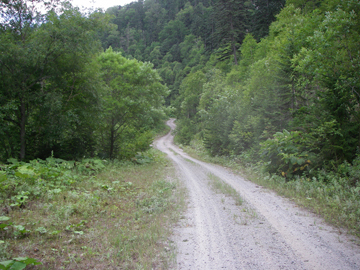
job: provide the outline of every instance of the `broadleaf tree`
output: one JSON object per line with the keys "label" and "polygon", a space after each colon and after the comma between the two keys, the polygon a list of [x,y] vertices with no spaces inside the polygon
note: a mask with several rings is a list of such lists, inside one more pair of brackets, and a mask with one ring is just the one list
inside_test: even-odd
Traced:
{"label": "broadleaf tree", "polygon": [[[59,131],[47,130],[50,126],[42,125],[34,126],[36,117],[46,100],[52,100],[56,95],[56,102],[58,106],[59,117],[72,114],[77,119],[76,110],[68,111],[72,108],[78,107],[83,101],[80,96],[90,96],[94,94],[93,89],[87,85],[87,79],[83,77],[93,56],[101,47],[96,38],[97,31],[104,25],[102,19],[96,13],[86,16],[67,3],[53,3],[49,4],[42,1],[9,0],[1,2],[2,15],[0,25],[0,116],[1,128],[0,135],[4,141],[2,146],[5,157],[18,157],[22,160],[26,158],[26,146],[28,142],[37,143],[34,135],[45,134],[55,134],[49,141],[50,146],[63,131],[59,125],[54,126]],[[42,13],[44,4],[48,11],[45,15]],[[66,123],[67,119],[63,119],[62,123]],[[43,115],[44,119],[49,115]],[[6,139],[9,135],[12,139]]]}
{"label": "broadleaf tree", "polygon": [[167,88],[161,84],[161,79],[151,63],[143,63],[134,59],[132,60],[126,59],[121,53],[113,51],[111,47],[103,53],[97,58],[101,68],[101,75],[104,82],[104,86],[101,94],[102,106],[101,127],[98,132],[100,147],[99,154],[108,158],[128,158],[135,155],[137,151],[142,151],[149,147],[152,140],[152,130],[161,123],[164,115],[162,110],[165,96],[168,94]]}

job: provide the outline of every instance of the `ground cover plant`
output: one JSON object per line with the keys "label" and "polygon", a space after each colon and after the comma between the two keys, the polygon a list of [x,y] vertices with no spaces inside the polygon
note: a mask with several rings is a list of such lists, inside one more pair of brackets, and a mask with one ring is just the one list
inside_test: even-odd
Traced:
{"label": "ground cover plant", "polygon": [[8,269],[10,263],[24,266],[29,265],[27,269],[153,269],[166,268],[173,257],[173,249],[167,237],[170,232],[170,224],[176,222],[178,210],[183,204],[182,190],[176,183],[169,161],[159,151],[152,150],[138,155],[132,161],[120,162],[95,159],[88,159],[78,162],[61,160],[51,157],[46,160],[34,160],[27,163],[10,160],[10,164],[1,165],[0,176],[1,185],[0,244],[0,269]]}
{"label": "ground cover plant", "polygon": [[270,173],[266,171],[266,165],[262,162],[253,162],[247,152],[238,156],[210,156],[201,141],[197,140],[193,140],[189,146],[183,147],[187,153],[194,157],[205,161],[219,164],[233,169],[255,183],[271,189],[283,196],[290,198],[299,205],[305,207],[324,218],[329,223],[339,228],[339,232],[346,228],[347,232],[360,236],[360,185],[358,181],[360,168],[360,157],[356,158],[352,164],[345,162],[336,171],[316,170],[311,178],[305,175],[298,175],[290,179],[280,174]]}

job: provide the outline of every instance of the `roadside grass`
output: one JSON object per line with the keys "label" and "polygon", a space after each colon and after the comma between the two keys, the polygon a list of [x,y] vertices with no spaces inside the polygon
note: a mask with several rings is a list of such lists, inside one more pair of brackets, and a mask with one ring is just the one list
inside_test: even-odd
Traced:
{"label": "roadside grass", "polygon": [[[222,180],[218,177],[213,174],[209,173],[208,176],[209,180],[209,184],[214,191],[223,194],[232,198],[236,206],[241,206],[240,212],[237,212],[237,214],[232,214],[235,222],[240,225],[246,226],[250,224],[254,219],[258,217],[256,212],[250,207],[247,202],[243,200],[239,194],[233,187]],[[224,198],[222,198],[220,202],[224,203]]]}
{"label": "roadside grass", "polygon": [[163,125],[157,130],[156,131],[156,139],[161,137],[164,136],[171,131],[171,130],[170,126],[169,126],[164,123],[164,125]]}
{"label": "roadside grass", "polygon": [[[174,247],[168,238],[171,234],[172,225],[178,221],[181,210],[185,207],[185,190],[178,184],[172,164],[161,152],[152,149],[146,154],[151,161],[141,165],[132,163],[108,162],[99,170],[91,169],[89,160],[87,165],[80,163],[75,167],[66,162],[58,161],[58,167],[68,164],[69,168],[58,170],[59,174],[52,179],[46,179],[28,164],[22,164],[6,170],[7,175],[19,179],[15,188],[11,192],[18,195],[1,194],[1,210],[0,233],[2,241],[0,243],[0,260],[4,261],[16,257],[29,257],[40,261],[42,265],[30,266],[26,269],[166,269],[175,260]],[[53,181],[53,186],[39,186]],[[80,166],[84,167],[84,171],[78,171]],[[25,174],[27,168],[29,174]],[[32,181],[33,185],[28,184]]]}
{"label": "roadside grass", "polygon": [[353,234],[360,237],[360,185],[355,186],[349,184],[349,180],[345,177],[342,177],[333,172],[329,172],[319,173],[317,178],[298,177],[297,179],[289,181],[285,178],[281,176],[263,172],[261,164],[256,164],[249,162],[244,162],[241,157],[210,157],[200,141],[192,141],[190,145],[185,147],[181,146],[187,153],[195,158],[229,167],[242,175],[247,179],[257,184],[273,190],[280,195],[291,199],[298,205],[306,208],[316,214],[323,217],[328,223],[338,228],[341,233],[344,229],[348,233]]}
{"label": "roadside grass", "polygon": [[231,186],[223,181],[218,177],[210,173],[208,175],[209,180],[210,179],[209,183],[213,190],[220,192],[231,197],[232,197],[235,202],[235,205],[239,206],[243,204],[243,200],[236,190]]}
{"label": "roadside grass", "polygon": [[305,177],[300,177],[296,180],[288,181],[283,177],[276,175],[271,175],[260,171],[256,168],[246,168],[247,177],[254,182],[276,191],[280,195],[290,198],[298,205],[302,206],[323,217],[328,223],[338,227],[340,234],[344,228],[348,233],[356,235],[360,238],[360,189],[355,187],[349,186],[347,180],[340,177],[329,174],[329,177],[334,177],[330,182],[325,182],[320,179],[309,179]]}

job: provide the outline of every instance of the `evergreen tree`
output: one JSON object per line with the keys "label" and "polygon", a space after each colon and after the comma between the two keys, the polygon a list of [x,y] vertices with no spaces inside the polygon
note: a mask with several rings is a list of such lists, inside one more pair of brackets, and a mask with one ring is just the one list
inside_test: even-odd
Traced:
{"label": "evergreen tree", "polygon": [[258,41],[262,38],[268,35],[269,31],[269,27],[272,22],[275,21],[275,15],[277,15],[285,5],[286,0],[256,0],[251,2],[247,6],[249,9],[249,32],[253,34],[253,35]]}
{"label": "evergreen tree", "polygon": [[239,64],[237,58],[237,51],[241,43],[245,36],[247,28],[247,20],[246,15],[245,0],[218,0],[215,4],[213,14],[216,28],[212,35],[213,40],[216,45],[218,49],[219,60],[224,60],[233,55],[235,65]]}

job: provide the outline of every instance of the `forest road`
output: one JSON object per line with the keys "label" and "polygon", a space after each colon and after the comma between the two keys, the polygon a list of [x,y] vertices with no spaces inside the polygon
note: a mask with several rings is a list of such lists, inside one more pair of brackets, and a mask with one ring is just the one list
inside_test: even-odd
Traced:
{"label": "forest road", "polygon": [[[229,169],[200,161],[189,156],[178,147],[173,144],[173,136],[169,133],[155,142],[156,147],[167,154],[176,166],[180,180],[183,181],[188,190],[188,209],[175,228],[173,239],[177,246],[177,262],[174,269],[313,269],[360,269],[360,254],[359,239],[341,233],[336,229],[326,224],[322,219],[311,213],[298,207],[290,201],[233,173]],[[214,191],[208,183],[213,179],[221,180],[232,186],[240,195],[243,199],[243,204],[237,205],[231,197]],[[173,118],[167,123],[173,130],[175,126]]]}

